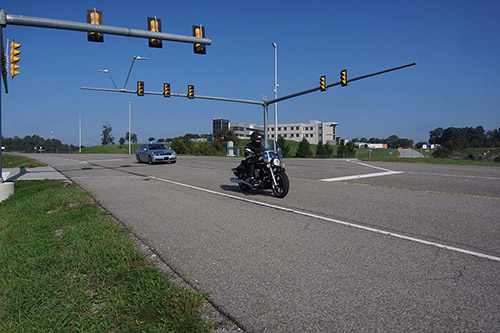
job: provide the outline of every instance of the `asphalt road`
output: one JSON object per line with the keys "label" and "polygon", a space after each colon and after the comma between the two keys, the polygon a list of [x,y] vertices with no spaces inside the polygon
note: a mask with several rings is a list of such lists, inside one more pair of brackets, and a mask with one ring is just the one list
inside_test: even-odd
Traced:
{"label": "asphalt road", "polygon": [[290,159],[286,161],[291,188],[287,197],[278,200],[268,191],[240,192],[237,185],[229,182],[231,171],[239,162],[238,158],[179,157],[177,164],[156,165],[136,164],[134,156],[118,155],[30,155],[48,163],[89,192],[104,207],[127,226],[175,271],[198,290],[209,291],[212,303],[247,332],[421,331],[455,331],[500,332],[500,168],[394,163],[369,163],[345,160]]}

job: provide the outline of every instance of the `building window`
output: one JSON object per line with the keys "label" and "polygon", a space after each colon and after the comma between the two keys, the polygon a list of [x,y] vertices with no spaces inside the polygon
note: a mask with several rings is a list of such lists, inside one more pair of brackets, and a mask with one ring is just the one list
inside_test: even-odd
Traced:
{"label": "building window", "polygon": [[281,127],[278,127],[278,131],[281,131]]}
{"label": "building window", "polygon": [[296,130],[300,130],[300,127],[298,126],[297,125]]}

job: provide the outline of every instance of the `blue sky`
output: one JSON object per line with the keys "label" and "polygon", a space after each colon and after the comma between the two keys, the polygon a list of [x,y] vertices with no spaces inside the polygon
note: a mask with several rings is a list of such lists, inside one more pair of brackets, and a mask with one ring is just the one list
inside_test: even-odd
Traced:
{"label": "blue sky", "polygon": [[[336,87],[279,103],[279,122],[338,121],[337,134],[345,138],[362,137],[385,138],[393,134],[418,141],[428,141],[430,131],[438,127],[483,126],[487,131],[500,126],[500,2],[483,0],[469,1],[331,1],[148,1],[24,1],[2,3],[7,13],[84,22],[87,9],[103,10],[104,25],[146,29],[146,16],[161,17],[163,32],[190,35],[192,24],[203,24],[212,43],[205,55],[195,55],[191,44],[164,41],[162,49],[149,48],[145,39],[105,35],[103,44],[87,42],[87,33],[9,25],[3,30],[4,38],[21,43],[20,75],[8,80],[10,93],[2,96],[2,126],[4,138],[37,134],[49,139],[51,134],[65,143],[78,144],[78,116],[82,115],[82,142],[87,146],[99,144],[104,121],[111,124],[116,141],[128,131],[128,100],[132,106],[132,131],[143,141],[150,137],[162,138],[194,133],[209,133],[213,117],[223,117],[235,122],[263,123],[263,112],[260,106],[181,98],[83,91],[82,86],[113,88],[108,74],[98,73],[98,69],[109,69],[119,88],[123,85],[133,57],[137,55],[150,58],[135,63],[127,88],[134,89],[137,80],[145,81],[145,91],[162,91],[163,82],[170,82],[173,93],[186,93],[188,84],[195,84],[195,94],[261,100],[263,95],[272,98],[274,85],[274,56],[273,41],[278,44],[278,95],[282,96],[318,86],[320,75],[326,75],[328,83],[339,81],[339,71],[347,68],[349,78],[416,61],[418,66],[351,83],[348,87]],[[272,105],[269,119],[274,119]]]}

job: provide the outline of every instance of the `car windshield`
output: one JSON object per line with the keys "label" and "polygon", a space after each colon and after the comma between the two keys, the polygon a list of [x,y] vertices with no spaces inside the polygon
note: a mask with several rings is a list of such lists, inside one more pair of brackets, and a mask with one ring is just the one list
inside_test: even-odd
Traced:
{"label": "car windshield", "polygon": [[167,145],[161,144],[151,144],[153,145],[148,145],[149,150],[158,150],[167,149],[169,148],[165,146]]}

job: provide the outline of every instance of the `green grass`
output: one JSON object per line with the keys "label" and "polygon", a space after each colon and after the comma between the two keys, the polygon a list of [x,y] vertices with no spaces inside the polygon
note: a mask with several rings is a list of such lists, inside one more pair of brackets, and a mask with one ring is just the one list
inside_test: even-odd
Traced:
{"label": "green grass", "polygon": [[11,155],[3,153],[2,156],[2,168],[13,168],[24,167],[31,168],[41,166],[46,166],[47,164],[38,161],[33,159],[21,156]]}
{"label": "green grass", "polygon": [[129,230],[120,226],[109,214],[98,207],[85,192],[75,186],[59,181],[50,180],[46,181],[15,181],[15,194],[0,203],[0,332],[86,331],[109,332],[169,331],[176,332],[205,332],[211,330],[211,325],[201,318],[200,310],[205,301],[204,294],[190,292],[174,286],[160,270],[149,264],[144,255],[138,252],[129,236]]}
{"label": "green grass", "polygon": [[[87,147],[82,149],[82,153],[87,154],[128,154],[128,144],[125,144],[122,148],[118,145],[113,145],[97,146]],[[132,144],[131,147],[131,153],[135,155],[135,151],[142,145],[140,144]]]}

